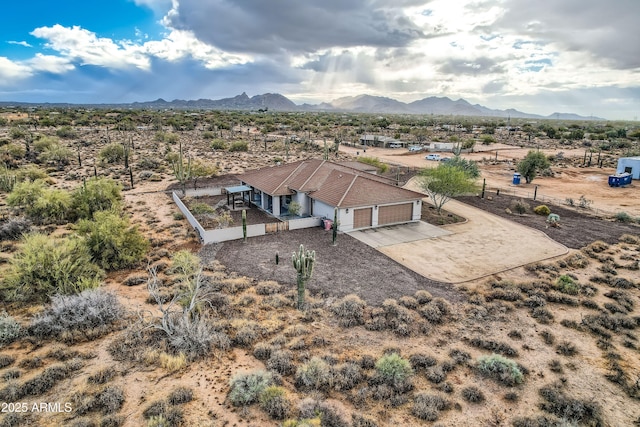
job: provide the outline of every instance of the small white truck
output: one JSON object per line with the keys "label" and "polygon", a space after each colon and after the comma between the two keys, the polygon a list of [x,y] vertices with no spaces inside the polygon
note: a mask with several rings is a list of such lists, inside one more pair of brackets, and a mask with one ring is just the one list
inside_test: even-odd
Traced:
{"label": "small white truck", "polygon": [[428,154],[425,158],[426,160],[430,160],[439,161],[440,159],[440,155],[438,154]]}

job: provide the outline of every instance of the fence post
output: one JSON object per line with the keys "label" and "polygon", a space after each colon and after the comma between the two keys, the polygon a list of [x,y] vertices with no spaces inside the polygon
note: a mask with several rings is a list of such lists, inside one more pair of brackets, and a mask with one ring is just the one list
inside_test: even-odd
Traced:
{"label": "fence post", "polygon": [[484,199],[485,192],[486,186],[486,179],[487,178],[483,179],[483,183],[482,190],[481,198]]}
{"label": "fence post", "polygon": [[536,185],[534,188],[534,193],[533,200],[535,201],[536,199],[538,186]]}

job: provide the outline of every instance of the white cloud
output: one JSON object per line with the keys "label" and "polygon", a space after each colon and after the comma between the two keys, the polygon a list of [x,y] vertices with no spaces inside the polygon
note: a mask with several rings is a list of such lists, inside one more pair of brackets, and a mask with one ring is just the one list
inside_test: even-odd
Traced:
{"label": "white cloud", "polygon": [[56,74],[63,74],[76,68],[68,59],[50,55],[45,55],[38,53],[35,57],[24,62],[32,71],[39,72],[46,72]]}
{"label": "white cloud", "polygon": [[32,74],[32,70],[29,67],[19,63],[20,62],[15,62],[5,57],[0,57],[0,76],[3,80],[5,79],[6,83],[10,84],[9,79],[22,79],[28,77]]}
{"label": "white cloud", "polygon": [[23,41],[8,41],[7,43],[14,45],[19,45],[24,47],[28,47],[30,48],[33,46],[28,43],[29,42]]}
{"label": "white cloud", "polygon": [[77,26],[69,28],[57,24],[52,27],[40,27],[30,33],[34,36],[47,40],[46,46],[61,53],[63,57],[75,61],[79,61],[84,65],[92,65],[118,69],[124,69],[132,67],[148,70],[150,66],[150,59],[141,53],[139,47],[128,41],[115,42],[108,38],[100,38],[94,33]]}

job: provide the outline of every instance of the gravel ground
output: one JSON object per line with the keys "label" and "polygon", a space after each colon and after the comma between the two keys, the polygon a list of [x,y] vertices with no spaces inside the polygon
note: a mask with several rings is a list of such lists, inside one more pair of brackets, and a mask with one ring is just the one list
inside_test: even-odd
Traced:
{"label": "gravel ground", "polygon": [[[260,280],[275,280],[284,285],[295,287],[296,273],[291,264],[291,254],[302,244],[308,249],[316,251],[317,264],[308,286],[308,290],[328,296],[341,297],[355,292],[370,304],[381,304],[386,298],[398,298],[404,295],[412,295],[418,290],[423,289],[428,291],[435,297],[442,297],[452,302],[464,300],[464,295],[448,284],[427,279],[394,261],[372,248],[345,234],[339,234],[336,247],[331,244],[331,232],[316,228],[310,228],[250,238],[246,244],[241,241],[226,242],[213,248],[204,247],[200,254],[205,262],[210,261],[214,257],[231,271]],[[280,261],[277,266],[274,260],[277,252],[280,256]]]}

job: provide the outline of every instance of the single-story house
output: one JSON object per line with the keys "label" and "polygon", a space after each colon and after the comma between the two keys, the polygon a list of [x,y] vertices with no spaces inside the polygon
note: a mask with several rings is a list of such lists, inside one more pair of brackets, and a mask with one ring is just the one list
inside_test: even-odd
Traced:
{"label": "single-story house", "polygon": [[398,148],[402,147],[406,148],[408,144],[407,142],[398,140],[387,136],[373,135],[369,134],[365,134],[360,136],[359,140],[361,145],[388,148]]}
{"label": "single-story house", "polygon": [[621,157],[618,161],[616,172],[618,174],[624,173],[626,172],[631,174],[633,179],[640,179],[640,157]]}
{"label": "single-story house", "polygon": [[403,223],[420,221],[423,194],[397,187],[394,181],[334,162],[313,159],[269,167],[247,172],[239,176],[243,184],[251,189],[250,193],[254,204],[275,216],[287,216],[289,204],[294,200],[301,205],[299,215],[309,215],[334,220],[334,208],[338,208],[339,231],[347,231]]}

